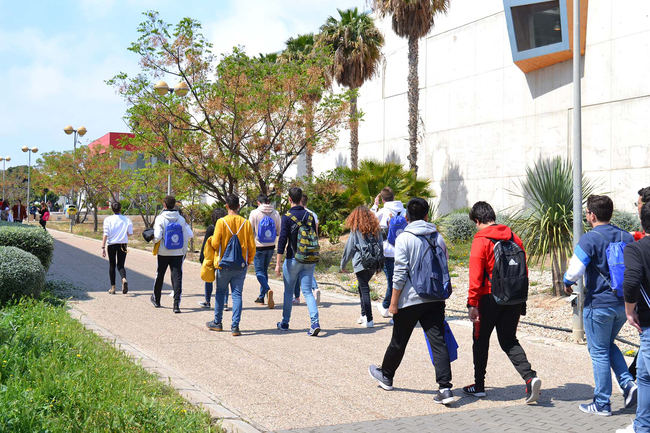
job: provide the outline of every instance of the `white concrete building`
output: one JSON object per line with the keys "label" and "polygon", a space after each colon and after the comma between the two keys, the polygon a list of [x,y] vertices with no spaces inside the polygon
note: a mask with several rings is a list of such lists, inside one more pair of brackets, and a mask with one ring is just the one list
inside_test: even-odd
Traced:
{"label": "white concrete building", "polygon": [[[439,200],[439,211],[443,213],[484,199],[498,209],[523,206],[522,201],[509,192],[519,192],[525,169],[541,157],[560,155],[572,158],[572,60],[525,73],[514,64],[502,0],[452,0],[448,15],[438,17],[433,31],[420,41],[419,65],[421,133],[423,137],[418,156],[419,174],[430,178]],[[582,91],[583,113],[583,169],[587,177],[600,183],[599,191],[610,193],[618,209],[630,211],[638,189],[650,185],[650,0],[589,0]],[[395,36],[387,19],[377,23],[385,34],[384,60],[381,73],[360,90],[359,107],[365,114],[359,128],[360,159],[397,160],[408,167],[407,41]],[[344,130],[337,148],[319,159],[316,169],[322,171],[349,162],[349,134]]]}

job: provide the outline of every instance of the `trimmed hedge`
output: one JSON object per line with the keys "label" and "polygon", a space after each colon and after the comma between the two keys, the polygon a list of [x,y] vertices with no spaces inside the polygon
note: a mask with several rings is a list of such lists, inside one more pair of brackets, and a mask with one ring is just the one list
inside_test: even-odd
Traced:
{"label": "trimmed hedge", "polygon": [[626,231],[635,231],[640,230],[640,222],[637,214],[632,213],[624,211],[614,210],[610,223]]}
{"label": "trimmed hedge", "polygon": [[469,220],[467,213],[452,213],[442,219],[442,226],[445,238],[446,241],[450,242],[465,241],[471,239],[474,235],[476,231],[475,224]]}
{"label": "trimmed hedge", "polygon": [[0,246],[12,246],[17,247],[32,254],[38,258],[47,272],[51,263],[54,247],[54,243],[53,239],[49,233],[38,226],[33,226],[17,223],[0,224]]}
{"label": "trimmed hedge", "polygon": [[38,258],[32,254],[16,247],[8,246],[0,246],[0,304],[4,304],[11,300],[19,298],[23,296],[31,296],[35,297],[39,296],[45,284],[45,270]]}

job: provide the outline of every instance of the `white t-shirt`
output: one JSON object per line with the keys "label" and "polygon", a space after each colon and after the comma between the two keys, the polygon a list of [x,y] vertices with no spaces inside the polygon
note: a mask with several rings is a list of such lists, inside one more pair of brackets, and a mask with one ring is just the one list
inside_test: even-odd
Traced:
{"label": "white t-shirt", "polygon": [[319,222],[317,214],[313,211],[305,207],[305,210],[309,212],[313,217],[316,225],[319,225]]}
{"label": "white t-shirt", "polygon": [[115,214],[117,215],[112,215],[106,218],[103,223],[103,234],[107,236],[107,245],[118,244],[124,244],[128,243],[128,235],[133,235],[133,226],[131,220],[127,217],[121,214]]}

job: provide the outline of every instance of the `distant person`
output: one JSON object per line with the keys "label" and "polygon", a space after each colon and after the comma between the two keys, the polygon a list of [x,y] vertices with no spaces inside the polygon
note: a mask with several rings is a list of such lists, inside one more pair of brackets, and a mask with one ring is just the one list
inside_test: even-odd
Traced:
{"label": "distant person", "polygon": [[633,235],[609,223],[613,212],[613,202],[608,196],[590,195],[587,200],[586,211],[586,220],[594,228],[582,236],[575,248],[564,277],[565,289],[568,294],[573,293],[572,286],[584,276],[586,294],[585,295],[583,317],[588,350],[592,361],[595,384],[593,402],[578,405],[581,411],[597,415],[608,416],[612,415],[610,401],[612,390],[611,368],[613,369],[617,380],[623,392],[625,408],[632,407],[636,402],[637,387],[620,350],[614,341],[626,319],[624,300],[617,292],[616,267],[612,269],[608,263],[608,255],[619,246],[621,248],[634,242]]}
{"label": "distant person", "polygon": [[38,212],[38,207],[35,203],[30,206],[30,213],[32,216],[34,221],[36,221],[36,215]]}
{"label": "distant person", "polygon": [[[385,390],[393,390],[393,378],[402,360],[408,343],[415,326],[419,323],[425,333],[429,343],[439,389],[434,395],[434,403],[447,405],[454,401],[451,382],[452,376],[449,353],[445,338],[445,300],[451,292],[450,280],[445,286],[437,286],[441,291],[435,290],[434,277],[434,269],[438,270],[437,275],[448,275],[447,250],[444,240],[437,231],[435,225],[428,222],[429,203],[421,198],[412,198],[407,205],[408,227],[396,238],[393,290],[389,312],[393,315],[394,325],[391,340],[386,350],[381,367],[369,365],[369,374]],[[438,260],[440,256],[444,257],[443,264]],[[434,292],[441,296],[433,296]]]}
{"label": "distant person", "polygon": [[[646,187],[638,190],[637,208],[638,214],[640,217],[642,208],[644,204],[650,202],[650,187]],[[645,236],[646,231],[641,226],[641,231],[634,232],[630,233],[634,236],[634,240],[637,241]]]}
{"label": "distant person", "polygon": [[154,222],[154,244],[160,242],[157,254],[157,273],[151,298],[151,302],[156,308],[160,308],[161,292],[165,274],[168,267],[170,268],[172,285],[174,293],[173,308],[173,313],[180,313],[180,302],[182,290],[182,271],[183,259],[186,253],[189,239],[193,237],[193,232],[182,216],[174,209],[176,201],[174,196],[166,196],[163,201],[163,211],[156,218]]}
{"label": "distant person", "polygon": [[[650,291],[650,234],[646,234],[639,241],[629,245],[624,250],[624,262],[625,266],[623,287],[627,322],[640,332],[640,347],[637,357],[637,371],[638,397],[637,402],[636,417],[632,425],[625,429],[617,430],[617,433],[650,432]],[[650,202],[646,202],[641,208],[640,212],[642,230],[646,233],[650,233]]]}
{"label": "distant person", "polygon": [[240,202],[236,195],[231,194],[226,197],[226,207],[228,214],[216,222],[214,233],[212,237],[212,246],[215,252],[214,266],[217,270],[214,315],[214,320],[205,324],[210,330],[219,331],[223,330],[222,318],[224,305],[229,286],[232,293],[232,313],[231,332],[233,336],[240,336],[240,324],[242,309],[242,293],[248,266],[253,263],[256,249],[253,230],[249,221],[239,215]]}
{"label": "distant person", "polygon": [[[305,210],[311,214],[314,219],[315,225],[315,230],[317,237],[319,233],[319,222],[318,215],[313,211],[307,208],[307,204],[309,200],[309,196],[304,192],[300,201],[301,206],[303,206]],[[300,305],[300,294],[301,290],[300,281],[297,281],[296,287],[294,289],[294,294],[293,305]],[[320,291],[315,277],[312,277],[312,285],[311,290],[315,293],[317,305],[320,301]]]}
{"label": "distant person", "polygon": [[116,288],[116,267],[121,277],[122,287],[122,294],[128,294],[128,285],[125,268],[125,262],[127,254],[128,242],[128,237],[133,235],[133,225],[131,220],[127,217],[121,214],[121,202],[114,202],[111,206],[114,215],[107,217],[103,222],[102,257],[106,258],[107,250],[106,246],[108,245],[109,271],[110,287],[108,294],[115,294]]}
{"label": "distant person", "polygon": [[9,222],[14,222],[13,216],[8,201],[3,201],[2,205],[0,205],[0,221]]}
{"label": "distant person", "polygon": [[[201,248],[200,252],[199,261],[202,264],[205,258],[204,253],[205,246],[207,241],[214,233],[215,225],[217,221],[227,215],[226,210],[222,208],[218,208],[213,210],[211,217],[212,224],[207,227],[203,242]],[[202,307],[207,309],[211,308],[211,300],[213,289],[213,282],[205,282],[204,287],[204,294],[205,296],[204,301],[200,301],[199,304]],[[228,293],[226,293],[226,306],[227,302]]]}
{"label": "distant person", "polygon": [[[277,276],[281,275],[280,271],[281,267],[284,284],[284,292],[282,321],[277,323],[278,330],[288,332],[293,302],[294,290],[298,284],[301,288],[308,308],[310,319],[310,327],[307,332],[309,336],[317,337],[320,332],[319,314],[316,300],[312,291],[315,266],[319,259],[319,247],[315,220],[312,214],[301,205],[303,193],[299,187],[292,187],[288,191],[291,208],[282,218],[275,271]],[[286,258],[283,262],[286,251]]]}
{"label": "distant person", "polygon": [[382,245],[383,241],[380,230],[379,222],[373,213],[366,206],[359,206],[346,218],[345,225],[350,231],[350,235],[346,243],[340,265],[341,272],[345,269],[347,262],[352,261],[354,271],[357,278],[361,307],[361,315],[358,321],[359,324],[371,329],[374,325],[371,303],[369,283],[373,275],[382,268],[384,258]]}
{"label": "distant person", "polygon": [[39,213],[40,213],[39,222],[39,223],[45,231],[46,230],[46,226],[48,220],[49,222],[50,214],[49,210],[47,207],[45,203],[44,202],[41,206]]}
{"label": "distant person", "polygon": [[[387,282],[387,287],[383,301],[377,307],[382,317],[387,318],[390,316],[388,309],[390,305],[393,289],[393,276],[395,259],[395,255],[394,251],[396,238],[406,226],[406,211],[401,201],[395,200],[393,190],[387,186],[382,189],[380,193],[376,196],[372,209],[379,221],[379,224],[382,231],[384,240],[383,244],[384,258],[383,270],[385,274]],[[380,199],[383,207],[379,209]]]}
{"label": "distant person", "polygon": [[[490,338],[495,328],[500,346],[526,384],[526,403],[530,404],[538,400],[542,383],[528,361],[527,357],[516,336],[520,316],[524,313],[528,291],[528,272],[524,247],[522,241],[508,226],[495,223],[496,215],[490,204],[482,200],[473,205],[468,217],[476,226],[478,230],[472,242],[469,264],[468,316],[474,326],[473,339],[473,358],[475,383],[463,388],[463,393],[477,397],[485,397],[485,379],[489,350]],[[507,278],[503,266],[509,271]]]}
{"label": "distant person", "polygon": [[12,214],[14,222],[22,223],[23,221],[27,219],[27,208],[23,205],[22,204],[21,200],[18,200],[16,204],[12,207]]}
{"label": "distant person", "polygon": [[273,257],[277,238],[281,225],[281,218],[279,214],[270,203],[269,198],[264,194],[260,193],[257,198],[258,207],[250,213],[249,219],[255,234],[255,239],[256,249],[254,261],[255,272],[257,279],[260,284],[260,292],[254,303],[264,304],[265,297],[268,296],[267,304],[270,309],[274,308],[275,304],[273,294],[268,282],[268,268]]}

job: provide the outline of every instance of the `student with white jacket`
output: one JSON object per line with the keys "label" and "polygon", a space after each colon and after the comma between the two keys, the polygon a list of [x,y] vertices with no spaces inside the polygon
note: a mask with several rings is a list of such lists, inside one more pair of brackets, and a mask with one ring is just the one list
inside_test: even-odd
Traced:
{"label": "student with white jacket", "polygon": [[171,278],[174,292],[173,313],[180,313],[180,300],[182,289],[182,270],[183,258],[186,253],[189,239],[193,237],[193,232],[182,216],[174,208],[177,202],[173,196],[166,196],[163,201],[164,209],[156,218],[154,224],[154,244],[160,242],[157,257],[157,274],[151,298],[152,303],[156,308],[160,308],[161,291],[167,267],[171,268]]}

